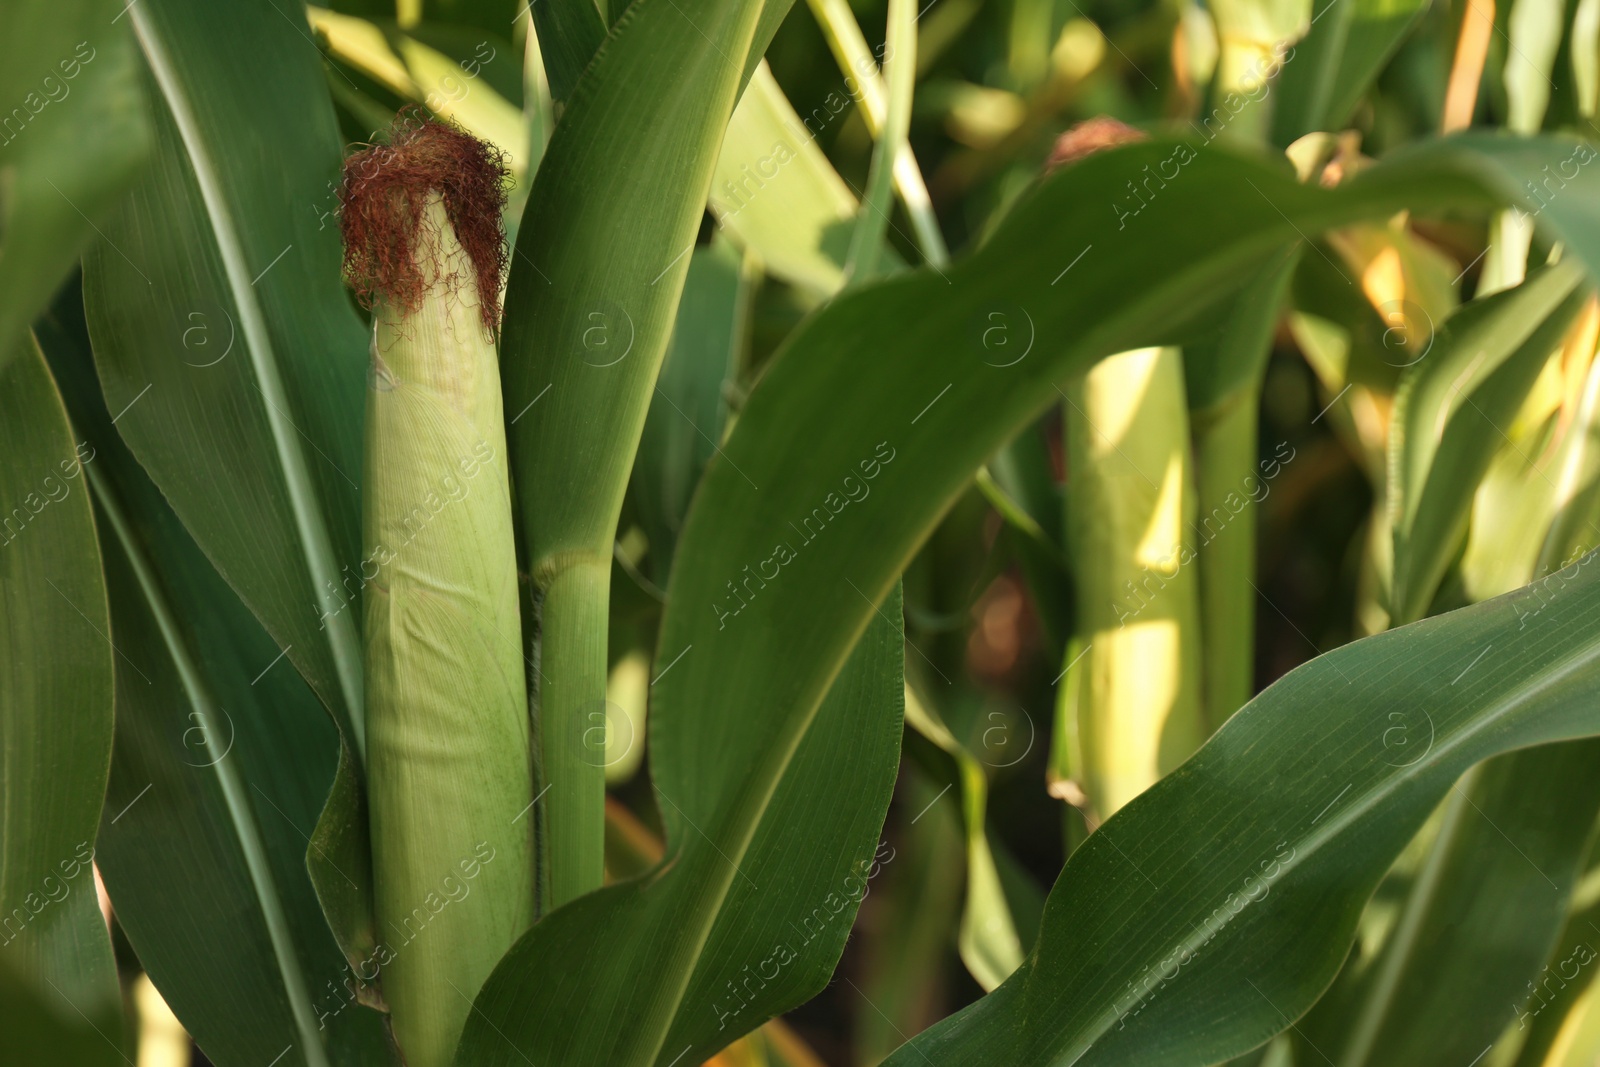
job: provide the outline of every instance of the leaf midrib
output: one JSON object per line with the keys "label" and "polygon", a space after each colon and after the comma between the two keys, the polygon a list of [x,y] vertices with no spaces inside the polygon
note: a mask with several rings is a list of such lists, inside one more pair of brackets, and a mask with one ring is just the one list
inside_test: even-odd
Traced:
{"label": "leaf midrib", "polygon": [[[205,206],[244,333],[258,388],[266,404],[264,414],[269,426],[313,590],[313,604],[322,602],[316,591],[337,586],[338,569],[307,461],[287,412],[290,405],[268,329],[245,262],[244,252],[220,179],[193,110],[166,49],[146,10],[135,4],[128,9],[134,29],[182,139]],[[355,748],[364,764],[366,748],[361,672],[361,649],[350,615],[338,611],[327,625],[328,641],[342,697],[349,716]]]}
{"label": "leaf midrib", "polygon": [[[1370,812],[1402,786],[1422,776],[1422,772],[1442,765],[1445,757],[1553,685],[1600,658],[1600,641],[1594,641],[1558,660],[1520,685],[1439,745],[1430,754],[1399,773],[1383,779],[1302,840],[1291,859],[1282,863],[1284,873],[1292,872],[1305,860]],[[1068,1067],[1080,1060],[1126,1011],[1118,1012],[1115,1003],[1098,1015],[1079,1040],[1049,1061],[1056,1067]],[[1169,951],[1158,954],[1160,958],[1169,958],[1175,953],[1186,952],[1190,955],[1221,931],[1235,918],[1231,913],[1216,921],[1214,912],[1194,932],[1169,946]],[[1132,1004],[1142,1003],[1149,994],[1142,991]]]}
{"label": "leaf midrib", "polygon": [[[307,1067],[330,1067],[319,1039],[315,1013],[260,833],[249,807],[240,776],[226,755],[209,765],[214,769],[237,840],[241,848],[305,1053]],[[178,627],[174,615],[118,501],[97,470],[85,466],[89,484],[127,558],[179,676],[187,699],[207,736],[221,736],[212,732],[212,701],[197,664]]]}

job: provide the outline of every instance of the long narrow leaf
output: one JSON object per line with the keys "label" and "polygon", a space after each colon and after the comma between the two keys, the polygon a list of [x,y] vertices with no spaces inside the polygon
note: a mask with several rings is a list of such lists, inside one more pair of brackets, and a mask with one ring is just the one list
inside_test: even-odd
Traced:
{"label": "long narrow leaf", "polygon": [[[116,1036],[120,1004],[108,933],[98,909],[93,873],[94,843],[111,757],[113,658],[123,654],[114,644],[85,469],[97,459],[93,447],[75,435],[45,360],[30,337],[0,369],[0,498],[8,509],[0,518],[0,799],[0,953],[9,978],[21,983],[53,1013],[74,1021],[78,1016]],[[11,1010],[22,1010],[14,999],[6,1005],[9,1029]]]}
{"label": "long narrow leaf", "polygon": [[359,976],[344,961],[323,917],[306,868],[307,839],[330,787],[339,745],[336,730],[311,690],[204,556],[116,432],[96,378],[75,293],[67,293],[36,329],[63,384],[74,423],[96,454],[88,473],[105,537],[117,659],[117,732],[107,804],[98,839],[100,865],[121,924],[166,1001],[219,1067],[256,1065],[263,1048],[301,1065],[392,1063],[380,1016],[353,1001],[369,992],[377,971],[369,960]]}
{"label": "long narrow leaf", "polygon": [[17,353],[10,343],[44,305],[149,152],[152,128],[145,115],[135,46],[117,0],[14,0],[0,12],[0,98],[8,110],[0,115],[0,172],[6,175],[0,206],[0,365]]}
{"label": "long narrow leaf", "polygon": [[[359,434],[366,338],[340,284],[337,227],[330,224],[340,156],[333,118],[310,39],[267,0],[230,5],[227,11],[189,0],[143,0],[128,11],[144,51],[158,147],[156,159],[87,259],[85,290],[95,355],[117,427],[202,547],[338,718],[350,745],[362,745],[360,653],[353,601],[359,590],[358,506]],[[257,90],[268,82],[284,88],[268,95]]]}

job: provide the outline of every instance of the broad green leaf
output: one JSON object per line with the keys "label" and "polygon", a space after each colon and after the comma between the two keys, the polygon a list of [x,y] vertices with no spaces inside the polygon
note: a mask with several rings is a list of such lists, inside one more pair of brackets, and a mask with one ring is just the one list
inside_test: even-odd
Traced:
{"label": "broad green leaf", "polygon": [[[1523,1005],[1562,927],[1600,805],[1600,788],[1592,772],[1600,742],[1582,741],[1507,754],[1469,772],[1454,787],[1390,934],[1377,952],[1362,940],[1336,985],[1301,1026],[1307,1042],[1339,1051],[1341,1063],[1464,1062],[1484,1053],[1506,1028],[1505,1007]],[[1524,514],[1553,527],[1548,537],[1519,524],[1507,527],[1515,537],[1560,544],[1554,559],[1578,558],[1570,549],[1593,544],[1594,535],[1576,515],[1588,509],[1586,492],[1570,485],[1554,523],[1548,507],[1534,506]],[[1583,404],[1558,451],[1562,470],[1581,470],[1593,463],[1592,406]],[[1529,1004],[1518,1020],[1519,1035],[1538,1008]]]}
{"label": "broad green leaf", "polygon": [[[715,751],[652,720],[652,773],[668,840],[665,859],[643,875],[584,897],[546,917],[507,955],[481,994],[456,1059],[460,1065],[512,1062],[606,1063],[701,1062],[740,1035],[808,999],[825,986],[844,948],[859,904],[895,851],[878,840],[899,759],[903,691],[901,605],[897,590],[887,598],[816,715],[818,727],[799,741],[788,772],[765,800],[758,827],[736,861],[726,858],[707,840],[689,799],[694,781],[714,781],[723,762]],[[554,992],[547,979],[577,952],[588,953],[596,921],[623,934],[609,963],[604,1000],[629,1013],[624,1024],[592,1027],[578,1023],[590,1001],[570,1001],[559,1008],[570,1022],[560,1025],[529,1010],[530,994]],[[660,932],[678,926],[718,867],[731,875],[714,920],[699,936],[670,1001],[648,997],[655,988],[640,981],[637,968],[660,948]],[[694,660],[691,648],[677,668]]]}
{"label": "broad green leaf", "polygon": [[856,200],[815,141],[835,115],[825,104],[803,119],[796,113],[764,62],[758,66],[730,120],[720,149],[708,204],[719,223],[734,239],[760,256],[765,270],[820,299],[831,295],[843,286],[843,266],[857,209]]}
{"label": "broad green leaf", "polygon": [[[608,797],[606,813],[606,857],[608,876],[616,880],[635,877],[654,867],[662,858],[664,849],[660,840],[614,797]],[[813,1051],[779,1018],[773,1018],[758,1031],[746,1036],[724,1051],[733,1065],[748,1063],[763,1065],[768,1062],[755,1058],[731,1056],[734,1049],[760,1048],[769,1056],[772,1067],[823,1067]],[[881,869],[897,859],[896,851],[881,844],[875,854]],[[723,1062],[720,1058],[709,1062],[719,1064]]]}
{"label": "broad green leaf", "polygon": [[[889,1062],[974,1063],[1209,1063],[1254,1046],[1291,1022],[1316,999],[1342,961],[1362,904],[1388,865],[1454,781],[1472,763],[1505,750],[1595,732],[1591,693],[1600,675],[1600,572],[1576,565],[1545,590],[1531,589],[1345,646],[1296,670],[1246,706],[1194,759],[1139,798],[1074,853],[1047,906],[1044,927],[1026,968],[998,991],[913,1043]],[[1538,623],[1525,627],[1515,601],[1541,593],[1550,598]],[[1497,660],[1489,669],[1460,678],[1472,651],[1489,646]],[[1022,1027],[1020,1018],[1049,1022]]]}
{"label": "broad green leaf", "polygon": [[355,980],[322,916],[306,867],[307,840],[333,779],[338,734],[311,690],[204,556],[120,438],[101,396],[81,319],[68,294],[38,330],[63,383],[74,419],[97,456],[88,471],[106,546],[113,635],[118,647],[116,740],[97,856],[120,923],[165,999],[218,1067],[253,1065],[282,1051],[284,1064],[393,1063],[380,1016],[352,1001],[358,987],[365,996],[377,969],[367,966],[365,983]]}
{"label": "broad green leaf", "polygon": [[591,715],[605,697],[607,592],[618,516],[709,190],[716,150],[743,83],[742,58],[749,52],[761,8],[707,0],[641,0],[630,7],[583,72],[541,163],[512,256],[500,350],[513,474],[521,505],[528,568],[540,593],[539,759],[549,791],[542,806],[550,898],[556,906],[601,884],[604,764],[584,747]]}
{"label": "broad green leaf", "polygon": [[142,0],[127,11],[143,50],[157,146],[155,159],[86,259],[85,295],[99,373],[118,429],[204,551],[331,710],[348,744],[361,751],[361,667],[358,634],[360,430],[367,336],[340,283],[335,185],[341,158],[337,133],[310,33],[267,0],[249,0],[223,8],[191,0]]}
{"label": "broad green leaf", "polygon": [[136,52],[121,0],[12,0],[0,13],[0,100],[8,110],[0,113],[0,365],[17,353],[14,340],[45,304],[149,153],[152,129],[145,115]]}
{"label": "broad green leaf", "polygon": [[[691,506],[670,588],[657,661],[694,647],[653,686],[653,777],[667,818],[685,820],[673,833],[672,884],[688,886],[672,907],[647,915],[630,890],[610,889],[546,917],[508,958],[486,988],[463,1047],[473,1063],[515,1063],[560,1040],[562,1064],[668,1062],[684,1047],[658,1041],[663,1014],[681,1010],[696,1018],[708,1008],[683,993],[773,794],[849,651],[920,541],[989,455],[1057,396],[1054,383],[1112,352],[1179,339],[1200,311],[1229,298],[1250,272],[1299,235],[1393,213],[1425,199],[1429,209],[1484,209],[1520,194],[1521,176],[1573,154],[1573,145],[1552,139],[1512,141],[1478,135],[1417,148],[1332,190],[1300,186],[1286,171],[1220,150],[1156,140],[1099,154],[1056,175],[1020,202],[982,248],[951,270],[917,272],[837,297],[795,333],[767,370]],[[1551,200],[1541,215],[1585,261],[1600,262],[1600,230],[1590,176],[1580,171],[1573,194]],[[1164,164],[1177,179],[1125,222],[1164,238],[1142,246],[1124,239],[1117,212],[1106,210],[1132,173]],[[1005,310],[1029,326],[1034,345],[999,367],[981,342],[989,313]],[[764,577],[735,599],[728,585],[765,563]],[[608,1044],[619,1029],[638,1045],[620,1050]],[[857,720],[852,728],[868,735],[882,724]],[[700,741],[717,737],[714,755]]]}
{"label": "broad green leaf", "polygon": [[1540,747],[1495,758],[1465,774],[1446,797],[1440,830],[1386,943],[1375,958],[1357,960],[1301,1026],[1305,1039],[1343,1065],[1469,1063],[1493,1044],[1528,999],[1528,986],[1557,942],[1600,805],[1600,780],[1593,772],[1600,742],[1589,740]]}
{"label": "broad green leaf", "polygon": [[558,103],[565,103],[571,96],[582,74],[607,34],[608,24],[593,0],[549,0],[543,3],[531,2],[525,10],[531,11],[548,73],[551,97]]}
{"label": "broad green leaf", "polygon": [[120,1040],[119,999],[109,937],[98,907],[92,865],[95,837],[111,759],[113,658],[126,652],[114,643],[85,469],[98,458],[92,445],[75,434],[43,357],[29,337],[0,368],[0,501],[0,656],[0,754],[0,950],[8,981],[27,988],[3,992],[9,1054],[19,997],[30,996],[62,1030],[72,1030],[80,1019],[105,1030],[107,1042]]}
{"label": "broad green leaf", "polygon": [[1316,0],[1309,33],[1289,52],[1279,78],[1274,87],[1273,141],[1284,148],[1307,132],[1340,130],[1428,6],[1428,0]]}
{"label": "broad green leaf", "polygon": [[1397,392],[1390,433],[1389,512],[1395,539],[1392,614],[1402,622],[1422,616],[1461,540],[1476,486],[1504,438],[1500,426],[1510,421],[1587,297],[1579,267],[1567,261],[1534,275],[1522,285],[1467,304],[1446,321]]}
{"label": "broad green leaf", "polygon": [[668,352],[650,402],[631,482],[633,504],[649,542],[650,566],[658,584],[666,585],[676,541],[693,492],[705,467],[720,446],[728,416],[725,384],[735,381],[746,336],[750,281],[737,249],[720,236],[709,246],[694,249]]}

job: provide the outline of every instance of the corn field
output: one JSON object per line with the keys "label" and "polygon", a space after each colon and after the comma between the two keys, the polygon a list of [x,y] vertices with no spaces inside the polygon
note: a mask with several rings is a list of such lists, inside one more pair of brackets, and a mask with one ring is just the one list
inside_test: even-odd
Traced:
{"label": "corn field", "polygon": [[0,1067],[979,1067],[1600,1067],[1600,557],[1600,0],[324,0],[4,0],[0,30]]}

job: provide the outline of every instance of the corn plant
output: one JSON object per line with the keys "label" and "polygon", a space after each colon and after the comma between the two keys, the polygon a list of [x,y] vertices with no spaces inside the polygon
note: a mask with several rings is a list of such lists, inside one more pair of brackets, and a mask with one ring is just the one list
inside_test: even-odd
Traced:
{"label": "corn plant", "polygon": [[1172,0],[1160,3],[657,0],[338,0],[328,7],[263,0],[11,0],[0,23],[0,1064],[471,1067],[1065,1065],[1572,1067],[1600,1062],[1600,859],[1590,852],[1600,812],[1600,225],[1600,1]]}

